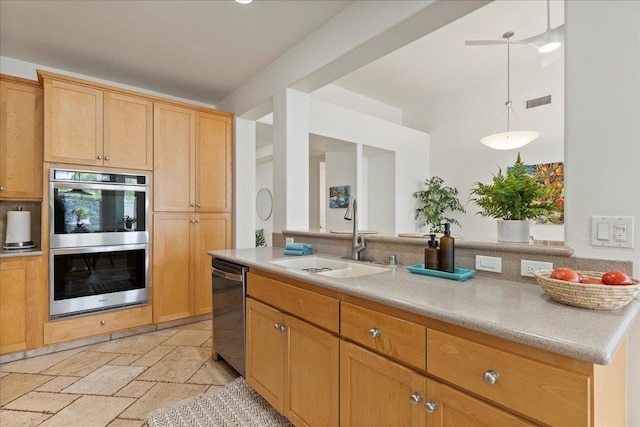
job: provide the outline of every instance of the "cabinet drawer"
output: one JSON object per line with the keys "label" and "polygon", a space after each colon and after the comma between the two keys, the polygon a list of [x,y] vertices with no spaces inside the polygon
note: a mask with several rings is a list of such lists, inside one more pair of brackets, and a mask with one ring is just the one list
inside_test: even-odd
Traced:
{"label": "cabinet drawer", "polygon": [[343,302],[341,306],[341,335],[365,346],[380,352],[421,370],[425,370],[426,364],[425,349],[426,327],[421,325],[348,303]]}
{"label": "cabinet drawer", "polygon": [[337,299],[309,291],[249,272],[247,276],[247,293],[253,297],[286,312],[338,334],[339,322],[339,303]]}
{"label": "cabinet drawer", "polygon": [[[442,379],[546,424],[561,426],[589,425],[589,380],[588,376],[561,369],[461,338],[430,329],[427,332],[427,372]],[[493,385],[489,378],[485,383],[485,377],[490,371],[497,373],[498,377]]]}
{"label": "cabinet drawer", "polygon": [[53,321],[44,324],[44,344],[47,345],[77,339],[111,333],[117,331],[152,324],[152,307],[149,305],[139,307],[106,312],[98,314],[77,317],[68,319]]}

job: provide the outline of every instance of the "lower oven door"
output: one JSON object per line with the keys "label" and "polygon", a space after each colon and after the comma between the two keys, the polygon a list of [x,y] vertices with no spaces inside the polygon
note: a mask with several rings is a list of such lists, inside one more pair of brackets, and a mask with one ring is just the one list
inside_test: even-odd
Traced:
{"label": "lower oven door", "polygon": [[55,318],[125,306],[148,303],[148,267],[149,257],[147,244],[134,244],[132,245],[123,245],[54,249],[50,249],[50,318]]}

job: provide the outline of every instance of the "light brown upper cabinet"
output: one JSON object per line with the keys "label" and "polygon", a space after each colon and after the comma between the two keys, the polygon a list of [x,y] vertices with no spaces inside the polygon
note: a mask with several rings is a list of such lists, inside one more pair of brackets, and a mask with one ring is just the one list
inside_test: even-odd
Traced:
{"label": "light brown upper cabinet", "polygon": [[154,211],[173,212],[231,212],[232,198],[232,116],[225,113],[206,112],[165,103],[156,102],[154,108]]}
{"label": "light brown upper cabinet", "polygon": [[0,75],[0,200],[14,199],[31,200],[42,199],[43,127],[42,105],[43,100],[42,89],[38,82],[8,76]]}
{"label": "light brown upper cabinet", "polygon": [[101,86],[66,77],[64,81],[51,74],[38,71],[44,85],[44,160],[49,162],[66,163],[80,165],[99,166],[151,170],[153,165],[153,101],[128,94],[104,90]]}

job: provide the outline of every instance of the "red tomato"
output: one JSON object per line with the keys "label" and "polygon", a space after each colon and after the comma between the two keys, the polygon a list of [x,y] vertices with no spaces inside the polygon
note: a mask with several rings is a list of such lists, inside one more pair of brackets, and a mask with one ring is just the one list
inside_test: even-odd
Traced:
{"label": "red tomato", "polygon": [[571,282],[580,283],[581,276],[574,270],[569,268],[558,268],[552,271],[550,278],[560,280]]}
{"label": "red tomato", "polygon": [[587,278],[583,277],[580,281],[580,283],[587,284],[592,284],[601,285],[603,284],[602,280],[593,278]]}
{"label": "red tomato", "polygon": [[617,270],[613,270],[605,273],[602,277],[602,282],[606,285],[632,285],[633,283],[629,276],[623,272]]}

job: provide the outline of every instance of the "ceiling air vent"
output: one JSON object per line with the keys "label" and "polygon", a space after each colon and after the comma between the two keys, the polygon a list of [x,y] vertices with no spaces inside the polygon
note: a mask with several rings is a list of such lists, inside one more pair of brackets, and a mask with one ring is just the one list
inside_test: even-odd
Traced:
{"label": "ceiling air vent", "polygon": [[548,104],[552,103],[551,102],[551,95],[546,95],[548,96],[540,97],[535,99],[527,100],[526,103],[526,109],[528,109]]}

